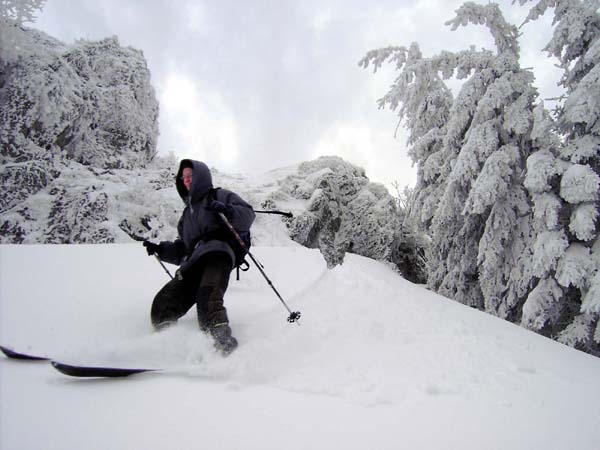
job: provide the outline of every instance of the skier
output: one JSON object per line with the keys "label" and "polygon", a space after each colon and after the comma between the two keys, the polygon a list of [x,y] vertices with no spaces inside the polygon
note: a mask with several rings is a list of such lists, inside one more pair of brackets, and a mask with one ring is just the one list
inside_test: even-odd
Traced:
{"label": "skier", "polygon": [[230,273],[236,263],[235,244],[230,231],[223,225],[218,213],[223,213],[238,232],[248,234],[255,215],[252,207],[234,192],[219,188],[213,188],[211,173],[205,163],[184,158],[180,164],[175,183],[178,192],[186,206],[178,223],[178,237],[174,242],[164,241],[158,244],[147,241],[142,242],[149,255],[157,255],[161,260],[180,266],[175,277],[164,286],[155,296],[151,310],[151,321],[157,331],[175,322],[181,317],[195,304],[200,329],[212,336],[216,349],[226,355],[232,352],[238,345],[237,340],[233,337],[224,303],[224,295],[228,286]]}

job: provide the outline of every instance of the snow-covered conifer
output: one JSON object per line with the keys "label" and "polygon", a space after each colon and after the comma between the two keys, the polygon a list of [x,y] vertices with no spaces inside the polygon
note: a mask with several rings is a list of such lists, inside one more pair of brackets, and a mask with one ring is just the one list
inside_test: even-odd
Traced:
{"label": "snow-covered conifer", "polygon": [[564,330],[559,333],[557,340],[567,345],[583,350],[587,350],[595,347],[595,343],[598,339],[596,328],[597,321],[597,314],[580,313],[566,326]]}
{"label": "snow-covered conifer", "polygon": [[585,289],[589,276],[594,270],[594,265],[590,255],[590,249],[578,243],[575,243],[570,245],[560,259],[556,268],[557,281],[564,287],[574,286],[580,289]]}
{"label": "snow-covered conifer", "polygon": [[579,241],[590,241],[594,238],[596,229],[596,224],[598,216],[598,209],[595,203],[584,203],[574,207],[569,222],[569,229]]}
{"label": "snow-covered conifer", "polygon": [[47,0],[0,0],[0,19],[6,19],[14,21],[19,25],[25,22],[33,22],[36,18],[35,13],[42,10]]}
{"label": "snow-covered conifer", "polygon": [[[485,25],[493,36],[497,52],[472,48],[456,53],[445,51],[431,58],[423,58],[415,44],[409,49],[394,47],[371,52],[360,62],[365,66],[371,61],[376,68],[388,57],[401,72],[395,83],[379,103],[394,109],[404,118],[410,134],[411,154],[418,167],[418,180],[415,201],[421,207],[412,207],[411,219],[428,231],[431,241],[427,256],[430,287],[447,296],[505,317],[515,314],[520,299],[529,284],[532,273],[526,262],[531,251],[532,229],[529,216],[531,208],[523,184],[524,165],[532,147],[528,143],[533,124],[533,102],[537,95],[532,85],[533,74],[519,67],[518,29],[505,21],[497,4],[479,5],[469,2],[457,10],[456,17],[447,23],[454,29],[470,23]],[[443,80],[454,77],[466,79],[455,100],[448,91]],[[432,91],[442,107],[433,110],[444,114],[432,118],[425,114]]]}
{"label": "snow-covered conifer", "polygon": [[532,264],[535,276],[539,278],[546,278],[555,272],[558,262],[564,254],[569,245],[565,233],[562,231],[547,231],[537,234],[533,249]]}
{"label": "snow-covered conifer", "polygon": [[[600,268],[600,260],[590,256],[590,249],[598,243],[599,188],[600,184],[600,65],[600,2],[596,0],[540,0],[532,7],[526,21],[535,20],[550,8],[554,9],[554,32],[552,38],[545,48],[549,55],[558,59],[558,64],[563,70],[563,76],[560,82],[565,91],[565,99],[559,104],[553,128],[561,135],[561,140],[543,160],[529,160],[527,184],[536,204],[536,221],[539,233],[538,239],[546,235],[540,220],[542,210],[551,211],[552,220],[545,224],[548,230],[562,233],[561,246],[564,250],[558,255],[556,272],[547,271],[539,284],[554,277],[562,287],[561,302],[563,306],[560,319],[563,329],[557,329],[560,341],[593,353],[600,353],[599,312],[593,305],[598,294],[597,275]],[[548,179],[549,183],[544,184],[543,177]],[[543,198],[545,205],[537,204]],[[520,0],[521,5],[528,0]],[[533,173],[537,169],[543,169],[537,173]]]}
{"label": "snow-covered conifer", "polygon": [[435,208],[443,191],[444,181],[449,171],[450,158],[445,155],[442,145],[452,100],[452,94],[439,75],[438,70],[450,70],[452,55],[448,54],[446,59],[440,58],[438,62],[423,57],[417,43],[413,43],[409,48],[401,47],[389,47],[371,51],[358,63],[365,68],[372,64],[375,72],[385,62],[395,63],[396,67],[400,72],[389,92],[378,101],[380,108],[388,107],[396,112],[410,133],[407,141],[412,145],[408,153],[417,165],[418,175],[414,195],[414,202],[424,207],[411,209],[405,220],[405,226],[419,233],[427,228],[433,216]]}
{"label": "snow-covered conifer", "polygon": [[[598,292],[596,275],[600,269],[600,262],[586,253],[598,239],[600,147],[600,74],[597,63],[600,58],[598,0],[541,0],[532,8],[527,20],[534,20],[550,8],[554,8],[556,31],[546,50],[558,59],[565,71],[562,81],[567,96],[554,119],[537,99],[532,72],[519,68],[518,30],[504,20],[497,5],[465,3],[449,23],[454,29],[472,23],[485,25],[494,37],[496,52],[470,49],[455,53],[444,51],[434,57],[424,58],[414,43],[410,48],[390,47],[370,52],[360,63],[366,67],[371,62],[376,69],[387,60],[395,64],[400,74],[391,89],[379,102],[397,111],[410,132],[411,155],[418,166],[418,182],[410,217],[414,225],[426,230],[431,240],[427,253],[429,286],[438,292],[522,324],[547,335],[560,336],[561,341],[595,352],[590,346],[593,339],[575,344],[581,336],[599,335],[590,331],[599,327],[596,313],[579,316],[577,310],[591,304],[589,292]],[[455,100],[449,94],[445,97],[444,122],[419,122],[421,117],[428,118],[425,107],[432,93],[443,93],[443,80],[453,76],[465,80]],[[581,326],[589,326],[589,332],[581,333]],[[422,92],[421,86],[428,86],[430,92]]]}
{"label": "snow-covered conifer", "polygon": [[591,284],[583,300],[581,310],[585,313],[596,314],[600,314],[600,271],[596,271],[595,275],[591,280]]}
{"label": "snow-covered conifer", "polygon": [[561,315],[563,291],[554,278],[547,278],[541,280],[529,294],[527,302],[523,305],[522,318],[521,323],[526,327],[543,333],[547,329],[556,325]]}
{"label": "snow-covered conifer", "polygon": [[600,184],[600,176],[588,165],[574,164],[562,175],[560,190],[560,196],[569,203],[574,204],[578,204],[584,202],[593,202],[598,200],[598,192]]}

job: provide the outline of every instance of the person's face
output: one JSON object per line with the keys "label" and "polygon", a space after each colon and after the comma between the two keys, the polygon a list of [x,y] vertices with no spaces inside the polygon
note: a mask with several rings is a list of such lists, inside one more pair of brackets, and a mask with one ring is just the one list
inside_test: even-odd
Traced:
{"label": "person's face", "polygon": [[187,190],[189,191],[191,187],[192,183],[192,178],[193,170],[190,168],[185,167],[187,168],[184,168],[182,173],[183,183]]}

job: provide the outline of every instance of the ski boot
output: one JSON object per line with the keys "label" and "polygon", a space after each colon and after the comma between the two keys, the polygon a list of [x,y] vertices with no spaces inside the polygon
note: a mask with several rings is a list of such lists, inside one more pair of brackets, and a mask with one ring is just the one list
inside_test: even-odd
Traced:
{"label": "ski boot", "polygon": [[223,356],[227,356],[237,348],[238,344],[236,338],[232,336],[232,331],[228,324],[224,323],[222,324],[218,324],[211,328],[211,336],[213,337],[215,349],[220,352]]}

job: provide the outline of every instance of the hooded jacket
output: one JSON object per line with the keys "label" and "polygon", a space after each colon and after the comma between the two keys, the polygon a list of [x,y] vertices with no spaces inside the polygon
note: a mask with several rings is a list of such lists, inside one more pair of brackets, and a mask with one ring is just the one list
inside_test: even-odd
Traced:
{"label": "hooded jacket", "polygon": [[[178,193],[186,205],[178,224],[178,237],[174,242],[166,241],[161,242],[158,254],[161,260],[180,266],[179,272],[183,274],[188,269],[203,256],[209,253],[218,252],[226,253],[230,257],[232,269],[235,262],[234,252],[229,243],[233,240],[230,232],[221,221],[217,213],[209,208],[212,200],[219,200],[228,207],[228,219],[234,228],[239,232],[248,232],[255,218],[255,214],[251,206],[235,193],[222,188],[214,189],[209,168],[202,162],[186,159],[181,161],[175,182]],[[183,168],[191,167],[193,171],[192,184],[188,193],[182,179]]]}

